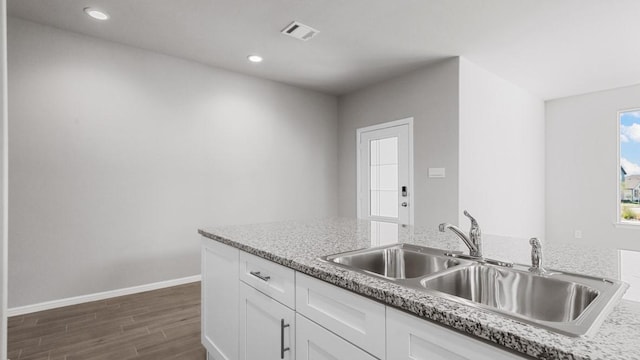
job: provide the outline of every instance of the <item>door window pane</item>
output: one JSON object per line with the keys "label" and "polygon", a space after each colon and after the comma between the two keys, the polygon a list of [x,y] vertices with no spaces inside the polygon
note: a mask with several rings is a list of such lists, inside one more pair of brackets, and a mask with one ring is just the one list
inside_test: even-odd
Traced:
{"label": "door window pane", "polygon": [[379,190],[379,166],[370,166],[370,190],[375,190],[375,191]]}
{"label": "door window pane", "polygon": [[390,137],[370,141],[370,159],[369,164],[370,184],[370,190],[369,194],[370,198],[370,215],[375,216],[398,218],[398,137]]}
{"label": "door window pane", "polygon": [[399,138],[395,137],[388,138],[377,140],[379,144],[379,151],[378,149],[379,159],[378,164],[382,165],[391,164],[398,164],[398,139]]}
{"label": "door window pane", "polygon": [[398,187],[398,165],[379,165],[375,166],[370,166],[370,190],[378,190],[397,191]]}
{"label": "door window pane", "polygon": [[398,218],[398,191],[372,190],[370,192],[370,215],[373,216],[387,217]]}
{"label": "door window pane", "polygon": [[379,150],[378,152],[379,146],[379,140],[373,140],[371,141],[370,142],[370,165],[378,165],[379,163]]}
{"label": "door window pane", "polygon": [[377,165],[378,171],[378,186],[376,190],[397,191],[398,187],[398,165]]}
{"label": "door window pane", "polygon": [[379,191],[375,190],[376,191],[372,190],[370,192],[370,215],[373,216],[380,216],[379,197]]}
{"label": "door window pane", "polygon": [[380,190],[379,193],[379,216],[385,217],[389,217],[398,218],[398,191],[388,191]]}

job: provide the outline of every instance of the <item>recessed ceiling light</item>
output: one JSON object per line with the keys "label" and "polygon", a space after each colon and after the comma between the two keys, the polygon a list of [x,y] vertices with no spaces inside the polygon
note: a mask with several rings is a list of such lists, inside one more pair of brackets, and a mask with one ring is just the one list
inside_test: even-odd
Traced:
{"label": "recessed ceiling light", "polygon": [[263,58],[261,56],[257,55],[250,55],[247,57],[249,61],[255,63],[259,63],[263,61]]}
{"label": "recessed ceiling light", "polygon": [[84,7],[84,12],[89,16],[97,20],[107,20],[109,19],[109,15],[103,11],[94,8],[86,7],[85,9]]}

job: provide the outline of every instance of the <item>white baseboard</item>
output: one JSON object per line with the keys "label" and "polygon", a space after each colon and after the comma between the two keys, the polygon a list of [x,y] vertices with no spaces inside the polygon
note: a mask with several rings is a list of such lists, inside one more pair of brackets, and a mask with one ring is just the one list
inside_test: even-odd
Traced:
{"label": "white baseboard", "polygon": [[202,275],[195,275],[193,276],[142,285],[91,294],[50,301],[8,309],[7,314],[8,317],[20,315],[57,308],[72,305],[88,302],[102,300],[110,298],[164,288],[190,283],[200,281]]}

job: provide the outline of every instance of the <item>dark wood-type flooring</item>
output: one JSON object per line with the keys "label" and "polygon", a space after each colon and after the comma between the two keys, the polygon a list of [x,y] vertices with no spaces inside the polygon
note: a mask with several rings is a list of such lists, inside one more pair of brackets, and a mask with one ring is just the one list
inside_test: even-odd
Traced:
{"label": "dark wood-type flooring", "polygon": [[200,282],[178,286],[44,311],[8,318],[8,342],[9,360],[119,360],[130,359],[141,360],[146,359],[161,360],[166,359],[205,360],[205,351],[200,342]]}

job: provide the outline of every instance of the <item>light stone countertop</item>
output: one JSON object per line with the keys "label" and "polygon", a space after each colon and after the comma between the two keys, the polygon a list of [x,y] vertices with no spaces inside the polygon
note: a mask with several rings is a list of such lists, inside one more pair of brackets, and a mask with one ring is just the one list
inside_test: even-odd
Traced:
{"label": "light stone countertop", "polygon": [[[569,359],[640,360],[640,302],[621,300],[594,335],[579,337],[568,337],[496,314],[484,311],[438,296],[409,288],[323,262],[318,257],[354,250],[384,245],[390,242],[407,243],[454,251],[468,251],[462,241],[450,233],[441,233],[434,229],[403,227],[389,231],[386,224],[346,218],[333,218],[321,220],[295,221],[199,229],[201,235],[237,248],[376,300],[516,351],[540,359]],[[571,242],[543,244],[546,268],[603,277],[619,278],[619,249],[578,246]],[[527,240],[483,235],[484,257],[526,264],[530,263],[530,246]]]}

